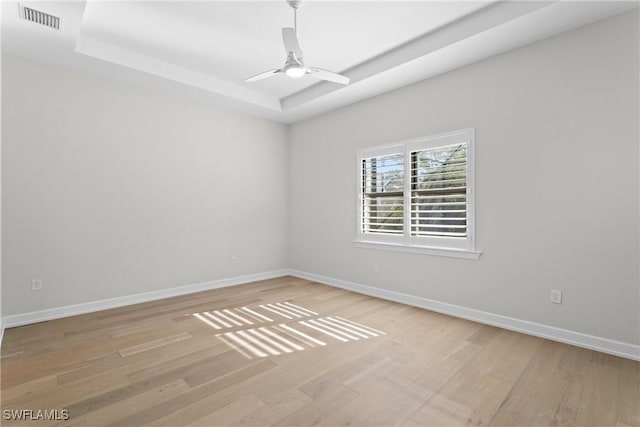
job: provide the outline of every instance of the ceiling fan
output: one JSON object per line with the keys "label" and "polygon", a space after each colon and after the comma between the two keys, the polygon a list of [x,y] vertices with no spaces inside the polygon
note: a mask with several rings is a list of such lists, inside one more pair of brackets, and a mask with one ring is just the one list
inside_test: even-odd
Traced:
{"label": "ceiling fan", "polygon": [[308,74],[318,79],[345,85],[349,84],[350,78],[340,74],[314,67],[305,67],[303,61],[303,55],[297,39],[297,10],[301,0],[286,0],[294,12],[294,28],[282,28],[282,33],[285,50],[287,54],[286,60],[284,66],[280,69],[274,69],[252,76],[244,81],[251,82],[261,80],[282,73],[294,78],[298,78]]}

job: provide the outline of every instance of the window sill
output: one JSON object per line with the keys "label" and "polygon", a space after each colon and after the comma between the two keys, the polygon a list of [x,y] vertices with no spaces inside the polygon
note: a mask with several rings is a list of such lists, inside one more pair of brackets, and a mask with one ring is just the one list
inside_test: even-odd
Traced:
{"label": "window sill", "polygon": [[354,240],[353,243],[354,247],[379,250],[386,250],[400,252],[413,253],[438,256],[469,259],[477,259],[481,256],[481,251],[470,251],[458,249],[439,248],[420,246],[414,246],[394,243]]}

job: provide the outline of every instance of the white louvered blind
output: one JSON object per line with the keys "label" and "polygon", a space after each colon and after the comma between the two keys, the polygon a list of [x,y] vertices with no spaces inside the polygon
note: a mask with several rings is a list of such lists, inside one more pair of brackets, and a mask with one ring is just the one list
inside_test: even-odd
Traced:
{"label": "white louvered blind", "polygon": [[438,236],[458,238],[467,238],[467,143],[460,143],[451,145],[435,147],[411,152],[411,236]]}
{"label": "white louvered blind", "polygon": [[477,258],[479,254],[475,249],[475,129],[470,128],[456,131],[358,150],[359,184],[358,223],[357,235],[354,244],[366,247],[440,255],[453,256],[465,258]]}
{"label": "white louvered blind", "polygon": [[361,232],[388,235],[404,235],[404,156],[401,152],[392,154],[384,155],[362,159],[362,187]]}

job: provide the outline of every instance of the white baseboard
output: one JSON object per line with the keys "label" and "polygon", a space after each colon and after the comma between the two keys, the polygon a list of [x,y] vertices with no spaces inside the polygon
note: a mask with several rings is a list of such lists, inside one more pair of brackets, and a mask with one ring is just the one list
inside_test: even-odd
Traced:
{"label": "white baseboard", "polygon": [[226,287],[289,275],[383,299],[413,306],[473,321],[569,344],[640,361],[640,346],[550,326],[491,313],[411,295],[373,287],[356,283],[300,271],[283,269],[274,271],[223,279],[132,295],[14,315],[6,316],[0,319],[0,345],[5,328],[13,327],[135,304],[166,298]]}
{"label": "white baseboard", "polygon": [[289,270],[289,275],[355,292],[387,300],[418,307],[437,312],[473,321],[523,333],[594,350],[634,360],[640,360],[640,345],[636,345],[541,324],[491,313],[411,295],[373,287],[347,281],[295,270]]}
{"label": "white baseboard", "polygon": [[7,328],[40,322],[60,318],[89,313],[113,308],[167,298],[247,283],[279,277],[288,275],[287,269],[217,280],[137,294],[85,303],[78,304],[7,316],[2,318],[2,331]]}

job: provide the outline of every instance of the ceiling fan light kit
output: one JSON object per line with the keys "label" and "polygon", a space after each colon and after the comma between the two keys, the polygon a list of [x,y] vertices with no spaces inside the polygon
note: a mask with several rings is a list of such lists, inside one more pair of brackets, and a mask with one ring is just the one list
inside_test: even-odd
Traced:
{"label": "ceiling fan light kit", "polygon": [[297,78],[301,77],[306,74],[306,71],[300,62],[297,60],[291,51],[288,55],[285,65],[282,70],[290,77]]}
{"label": "ceiling fan light kit", "polygon": [[314,67],[306,68],[303,62],[303,55],[297,37],[297,10],[300,4],[300,0],[287,0],[287,2],[294,12],[294,28],[286,27],[282,29],[283,42],[287,56],[285,63],[282,69],[275,69],[260,73],[245,80],[247,82],[257,81],[283,73],[292,78],[298,78],[308,74],[318,79],[345,85],[349,84],[350,79],[344,75]]}

